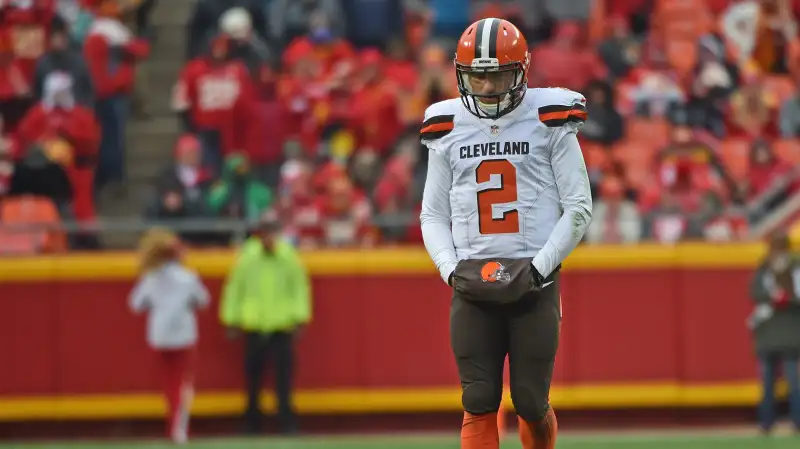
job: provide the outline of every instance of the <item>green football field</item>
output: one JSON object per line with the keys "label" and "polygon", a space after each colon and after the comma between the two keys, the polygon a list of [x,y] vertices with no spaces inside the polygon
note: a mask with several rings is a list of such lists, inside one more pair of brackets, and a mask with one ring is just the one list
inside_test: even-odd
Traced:
{"label": "green football field", "polygon": [[[560,438],[556,449],[795,449],[800,448],[800,437],[792,436],[782,436],[763,437],[739,433],[721,434],[647,434],[641,433],[628,435],[624,434],[565,435]],[[404,437],[400,436],[362,437],[340,437],[317,437],[286,439],[198,439],[182,447],[189,449],[459,449],[457,438],[443,436],[424,436]],[[166,449],[176,447],[166,442],[154,441],[126,442],[122,441],[100,442],[0,443],[0,449]],[[503,445],[503,449],[520,449],[519,443],[510,438]]]}

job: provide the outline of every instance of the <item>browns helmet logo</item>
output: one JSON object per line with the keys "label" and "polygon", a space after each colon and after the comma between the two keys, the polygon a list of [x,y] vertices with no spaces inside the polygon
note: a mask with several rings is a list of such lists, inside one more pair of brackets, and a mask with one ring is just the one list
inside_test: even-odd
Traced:
{"label": "browns helmet logo", "polygon": [[481,277],[483,282],[508,282],[511,278],[510,274],[505,271],[505,267],[498,262],[493,261],[487,263],[482,267],[481,272]]}

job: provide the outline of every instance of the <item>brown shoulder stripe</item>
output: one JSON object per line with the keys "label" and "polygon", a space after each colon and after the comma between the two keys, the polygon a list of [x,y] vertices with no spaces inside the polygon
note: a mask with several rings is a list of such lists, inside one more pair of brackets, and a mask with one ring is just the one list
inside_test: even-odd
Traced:
{"label": "brown shoulder stripe", "polygon": [[578,104],[574,104],[570,106],[559,105],[543,106],[538,109],[539,120],[548,127],[555,127],[562,126],[568,122],[575,122],[580,123],[586,121],[588,116],[585,106]]}
{"label": "brown shoulder stripe", "polygon": [[439,139],[450,133],[454,128],[454,115],[439,115],[431,117],[423,122],[420,132],[420,139],[429,141]]}

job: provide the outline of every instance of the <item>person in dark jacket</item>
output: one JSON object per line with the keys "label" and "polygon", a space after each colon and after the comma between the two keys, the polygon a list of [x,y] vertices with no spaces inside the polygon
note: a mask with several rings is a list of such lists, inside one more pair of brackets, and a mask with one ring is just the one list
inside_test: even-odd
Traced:
{"label": "person in dark jacket", "polygon": [[90,73],[86,62],[79,48],[73,48],[70,44],[71,40],[67,24],[57,15],[52,21],[49,50],[41,56],[37,63],[34,82],[34,95],[37,100],[41,100],[43,95],[45,78],[50,74],[57,71],[69,74],[72,80],[72,93],[76,103],[90,108],[94,108],[94,90]]}
{"label": "person in dark jacket", "polygon": [[187,45],[186,54],[188,60],[202,55],[207,47],[209,37],[215,35],[219,31],[218,24],[224,12],[235,7],[243,7],[249,12],[255,33],[260,40],[266,41],[270,38],[266,29],[267,19],[266,2],[259,0],[199,0],[187,25]]}
{"label": "person in dark jacket", "polygon": [[789,237],[784,234],[779,234],[771,238],[767,257],[758,268],[752,281],[751,295],[755,303],[755,309],[749,320],[749,324],[753,332],[756,352],[759,360],[763,386],[763,396],[758,411],[759,424],[763,432],[768,433],[776,423],[775,385],[779,370],[783,368],[783,375],[789,385],[790,390],[789,399],[791,419],[796,430],[800,432],[800,375],[797,370],[800,357],[800,258],[791,252]]}
{"label": "person in dark jacket", "polygon": [[585,90],[588,99],[587,108],[589,116],[580,133],[584,139],[604,145],[612,145],[621,139],[624,135],[624,120],[615,107],[614,89],[608,82],[596,80],[589,83]]}

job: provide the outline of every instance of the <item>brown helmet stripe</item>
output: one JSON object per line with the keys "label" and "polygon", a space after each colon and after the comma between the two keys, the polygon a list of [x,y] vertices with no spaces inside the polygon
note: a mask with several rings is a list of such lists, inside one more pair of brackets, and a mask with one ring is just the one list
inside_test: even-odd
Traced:
{"label": "brown helmet stripe", "polygon": [[484,27],[486,23],[486,19],[481,19],[478,23],[475,32],[475,39],[474,52],[475,50],[474,58],[478,59],[482,57],[483,35]]}

